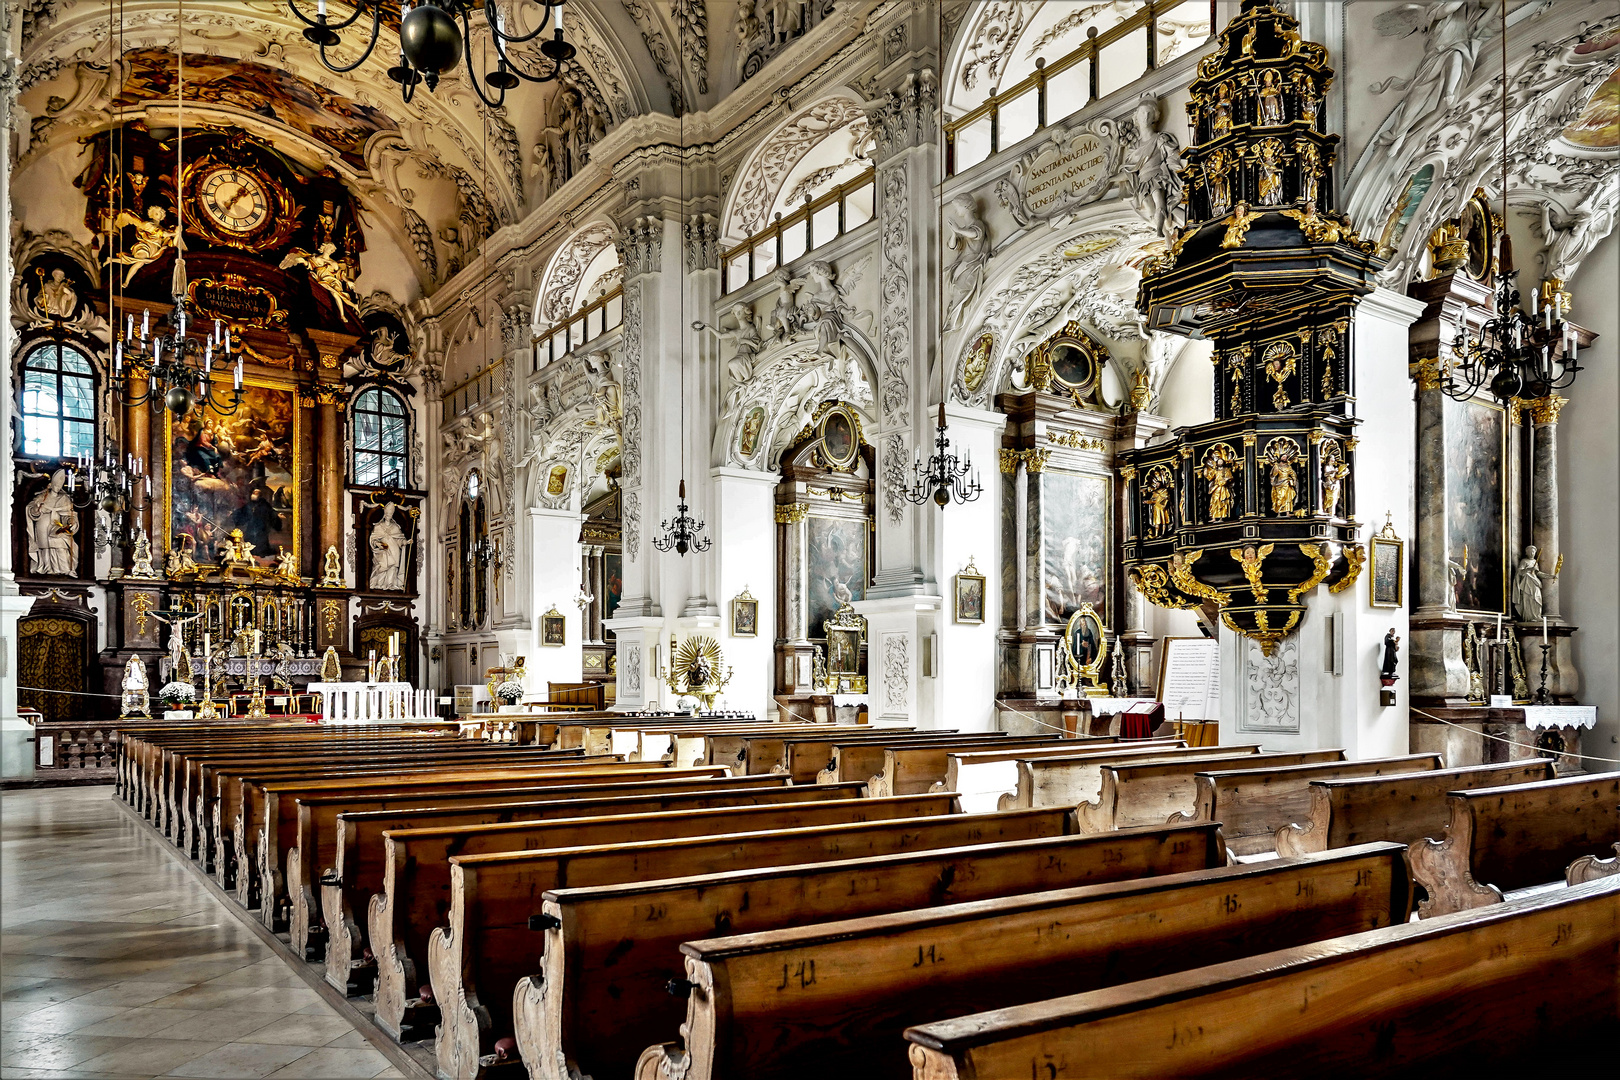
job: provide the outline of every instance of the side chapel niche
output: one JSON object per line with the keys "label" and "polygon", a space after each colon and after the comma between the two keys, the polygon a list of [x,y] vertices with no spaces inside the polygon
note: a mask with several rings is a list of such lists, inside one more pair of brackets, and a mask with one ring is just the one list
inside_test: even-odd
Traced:
{"label": "side chapel niche", "polygon": [[[608,489],[587,500],[580,535],[583,595],[590,597],[582,609],[582,677],[585,682],[605,683],[607,700],[613,701],[616,682],[616,649],[614,632],[603,624],[615,614],[623,591],[622,493],[615,479],[618,469],[616,461],[610,468]],[[566,468],[558,464],[553,470]]]}
{"label": "side chapel niche", "polygon": [[[776,681],[778,704],[798,717],[809,718],[816,707],[825,708],[827,695],[864,695],[867,683],[866,624],[850,605],[865,598],[874,560],[874,450],[864,439],[860,416],[853,406],[843,401],[821,402],[804,429],[783,454],[775,511],[778,551],[778,631]],[[759,438],[757,422],[750,437],[749,418],[744,417],[743,438]]]}
{"label": "side chapel niche", "polygon": [[1152,641],[1142,628],[1124,577],[1118,571],[1123,506],[1114,475],[1116,453],[1137,447],[1166,430],[1168,421],[1139,411],[1146,401],[1136,395],[1125,410],[1104,400],[1101,380],[1110,355],[1078,322],[1072,322],[1028,353],[1026,388],[997,396],[997,408],[1009,417],[999,455],[1003,500],[1002,627],[999,634],[998,699],[1054,699],[1069,686],[1095,695],[1109,684],[1114,655],[1118,652],[1132,693],[1145,685]]}

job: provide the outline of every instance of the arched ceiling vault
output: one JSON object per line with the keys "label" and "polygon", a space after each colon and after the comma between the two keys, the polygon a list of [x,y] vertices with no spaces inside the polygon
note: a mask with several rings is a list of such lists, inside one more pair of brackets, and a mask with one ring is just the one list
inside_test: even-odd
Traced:
{"label": "arched ceiling vault", "polygon": [[[532,166],[533,146],[553,117],[559,84],[523,84],[509,94],[502,110],[487,109],[471,90],[463,65],[432,93],[421,87],[408,105],[384,73],[398,50],[397,29],[384,24],[374,54],[354,72],[336,75],[325,68],[283,0],[191,0],[185,7],[186,116],[189,123],[239,127],[270,143],[291,162],[309,171],[329,169],[349,186],[380,228],[414,261],[423,292],[430,292],[468,258],[480,235],[522,218],[538,199]],[[174,0],[124,0],[109,19],[110,3],[68,0],[25,19],[19,88],[31,131],[12,182],[25,189],[30,165],[98,131],[140,119],[156,129],[174,124],[173,67],[178,31]],[[657,81],[650,95],[643,75],[655,68],[623,8],[613,0],[572,0],[563,8],[565,33],[578,49],[576,82],[597,101],[610,127],[666,101]],[[358,22],[345,36],[353,41],[335,52],[339,62],[353,60],[366,36]],[[334,16],[346,17],[344,0],[331,0]],[[511,9],[521,17],[532,17],[533,4]],[[475,26],[474,45],[488,38]]]}

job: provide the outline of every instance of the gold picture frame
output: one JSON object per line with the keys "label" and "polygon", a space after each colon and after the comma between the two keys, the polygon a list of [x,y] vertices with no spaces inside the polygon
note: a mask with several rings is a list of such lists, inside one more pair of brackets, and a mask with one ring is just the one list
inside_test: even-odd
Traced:
{"label": "gold picture frame", "polygon": [[1087,687],[1100,688],[1102,671],[1108,655],[1109,649],[1106,627],[1091,604],[1083,603],[1067,622],[1060,647],[1072,681],[1083,690]]}
{"label": "gold picture frame", "polygon": [[750,638],[757,637],[759,632],[758,601],[745,585],[744,590],[731,600],[731,637]]}
{"label": "gold picture frame", "polygon": [[958,624],[979,625],[985,621],[986,607],[986,577],[977,570],[974,560],[970,558],[965,568],[953,577],[953,621]]}
{"label": "gold picture frame", "polygon": [[1391,522],[1387,521],[1381,530],[1370,537],[1369,604],[1374,609],[1390,609],[1403,607],[1404,601],[1404,540],[1395,535]]}
{"label": "gold picture frame", "polygon": [[541,623],[540,646],[545,647],[562,647],[566,645],[566,617],[554,606],[541,616]]}
{"label": "gold picture frame", "polygon": [[[294,557],[294,565],[301,565],[301,487],[304,471],[301,431],[303,407],[300,403],[300,389],[295,383],[248,378],[243,381],[244,395],[249,390],[267,391],[286,394],[290,406],[292,459],[288,486],[294,494],[291,505],[290,549]],[[164,408],[164,472],[159,501],[162,515],[162,546],[165,556],[174,549],[177,532],[174,519],[174,476],[175,414]],[[194,557],[199,567],[217,568],[217,539],[207,552],[198,551]],[[212,411],[199,401],[185,417],[188,421],[193,413],[206,414]],[[229,535],[229,527],[220,525],[220,541]]]}

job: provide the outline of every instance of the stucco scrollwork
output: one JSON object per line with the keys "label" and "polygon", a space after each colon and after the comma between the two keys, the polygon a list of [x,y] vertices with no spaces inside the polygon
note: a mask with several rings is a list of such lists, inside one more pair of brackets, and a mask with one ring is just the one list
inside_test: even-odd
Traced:
{"label": "stucco scrollwork", "polygon": [[881,298],[882,306],[880,347],[882,368],[881,400],[884,416],[890,423],[902,419],[910,398],[911,296],[909,241],[910,237],[909,177],[906,163],[902,162],[883,167],[880,178],[882,204],[880,210]]}
{"label": "stucco scrollwork", "polygon": [[890,712],[905,712],[910,696],[910,669],[908,637],[903,633],[884,634],[884,646],[883,650],[885,707]]}

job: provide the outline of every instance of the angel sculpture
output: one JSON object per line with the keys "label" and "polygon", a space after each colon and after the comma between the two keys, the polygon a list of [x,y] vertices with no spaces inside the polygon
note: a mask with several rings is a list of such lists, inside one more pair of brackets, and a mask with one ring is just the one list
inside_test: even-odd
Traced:
{"label": "angel sculpture", "polygon": [[349,318],[345,304],[358,310],[358,297],[349,278],[349,267],[341,260],[334,257],[336,245],[330,242],[323,242],[315,253],[294,249],[281,261],[280,268],[284,270],[301,265],[307,269],[312,283],[325,290],[334,300],[340,317]]}
{"label": "angel sculpture", "polygon": [[785,269],[778,269],[775,274],[778,290],[776,302],[773,306],[769,318],[769,325],[772,333],[779,341],[790,337],[801,328],[801,317],[794,301],[794,295],[802,283],[793,279]]}
{"label": "angel sculpture", "polygon": [[[736,351],[727,365],[734,388],[745,383],[752,377],[754,360],[765,344],[757,319],[751,305],[737,302],[721,319],[720,336],[733,340]],[[728,318],[735,326],[727,328],[726,322]]]}
{"label": "angel sculpture", "polygon": [[103,228],[106,232],[132,225],[136,231],[136,237],[126,250],[112,255],[108,262],[129,266],[122,283],[127,286],[139,270],[160,258],[174,243],[174,236],[164,224],[167,211],[162,206],[151,206],[144,219],[127,210],[120,210],[117,215],[103,221]]}

